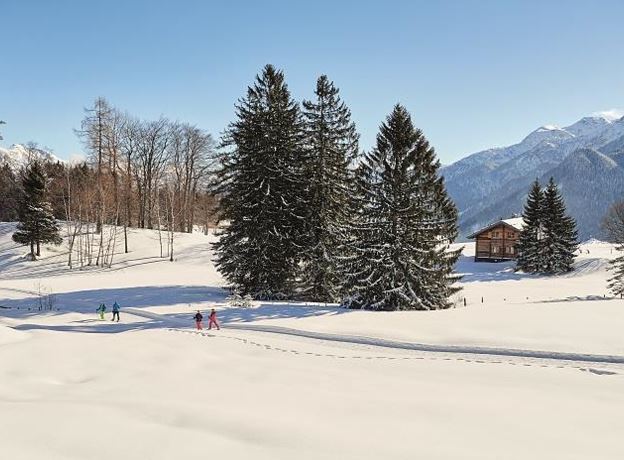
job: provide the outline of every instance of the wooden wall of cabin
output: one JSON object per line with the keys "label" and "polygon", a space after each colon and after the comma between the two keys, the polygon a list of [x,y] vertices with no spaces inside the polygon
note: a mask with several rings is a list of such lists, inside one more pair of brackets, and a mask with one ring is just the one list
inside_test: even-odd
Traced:
{"label": "wooden wall of cabin", "polygon": [[476,238],[475,259],[516,259],[516,254],[515,246],[519,235],[519,231],[511,229],[508,227],[501,225],[480,233]]}

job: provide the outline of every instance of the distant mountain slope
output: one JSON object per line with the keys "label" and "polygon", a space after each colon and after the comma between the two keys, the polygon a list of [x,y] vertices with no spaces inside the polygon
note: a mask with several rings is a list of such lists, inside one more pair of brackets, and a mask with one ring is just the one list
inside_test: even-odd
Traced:
{"label": "distant mountain slope", "polygon": [[476,153],[442,169],[449,192],[460,210],[460,230],[464,236],[493,220],[520,212],[531,182],[537,177],[546,182],[551,175],[560,184],[570,212],[578,220],[580,237],[601,236],[600,223],[605,211],[614,200],[624,197],[624,117],[619,119],[601,115],[584,118],[567,127],[544,126],[532,132],[519,143],[508,147],[492,149]]}
{"label": "distant mountain slope", "polygon": [[21,167],[29,163],[32,158],[35,158],[55,163],[56,162],[65,162],[51,153],[41,148],[32,148],[19,144],[14,144],[8,149],[0,147],[0,166],[7,164],[15,171]]}

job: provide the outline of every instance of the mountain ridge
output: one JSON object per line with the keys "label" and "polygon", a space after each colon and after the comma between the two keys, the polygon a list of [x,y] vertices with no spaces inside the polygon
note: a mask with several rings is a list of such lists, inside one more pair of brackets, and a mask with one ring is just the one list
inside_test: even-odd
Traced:
{"label": "mountain ridge", "polygon": [[35,146],[24,145],[20,144],[14,144],[7,148],[0,147],[0,167],[6,164],[14,171],[18,171],[22,167],[28,164],[33,159],[37,159],[54,163],[65,163],[65,161],[57,157],[52,153],[46,149]]}
{"label": "mountain ridge", "polygon": [[[531,182],[537,178],[544,182],[553,176],[560,185],[570,213],[577,219],[580,238],[602,236],[600,222],[609,205],[615,200],[624,198],[624,117],[594,115],[585,117],[570,125],[562,128],[554,125],[544,125],[531,132],[518,143],[505,147],[498,147],[477,152],[441,169],[449,192],[460,212],[460,234],[463,238],[492,220],[521,212]],[[575,184],[584,184],[585,189],[579,189]]]}

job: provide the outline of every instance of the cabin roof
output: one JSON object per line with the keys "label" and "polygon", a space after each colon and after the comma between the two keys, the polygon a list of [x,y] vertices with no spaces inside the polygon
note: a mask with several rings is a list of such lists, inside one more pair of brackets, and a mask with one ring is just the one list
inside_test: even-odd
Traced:
{"label": "cabin roof", "polygon": [[467,237],[470,239],[474,239],[480,234],[491,229],[501,225],[512,229],[516,231],[521,231],[524,225],[523,217],[515,217],[496,221],[480,229]]}

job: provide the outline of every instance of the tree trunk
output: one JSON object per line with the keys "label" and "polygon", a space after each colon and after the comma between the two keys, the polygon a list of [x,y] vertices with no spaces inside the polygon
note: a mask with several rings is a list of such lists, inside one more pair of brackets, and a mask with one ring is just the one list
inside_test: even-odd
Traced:
{"label": "tree trunk", "polygon": [[173,196],[168,194],[169,195],[170,215],[170,223],[169,227],[170,231],[169,235],[170,241],[170,256],[169,261],[172,262],[174,261],[174,240],[175,224],[174,205],[174,201]]}

